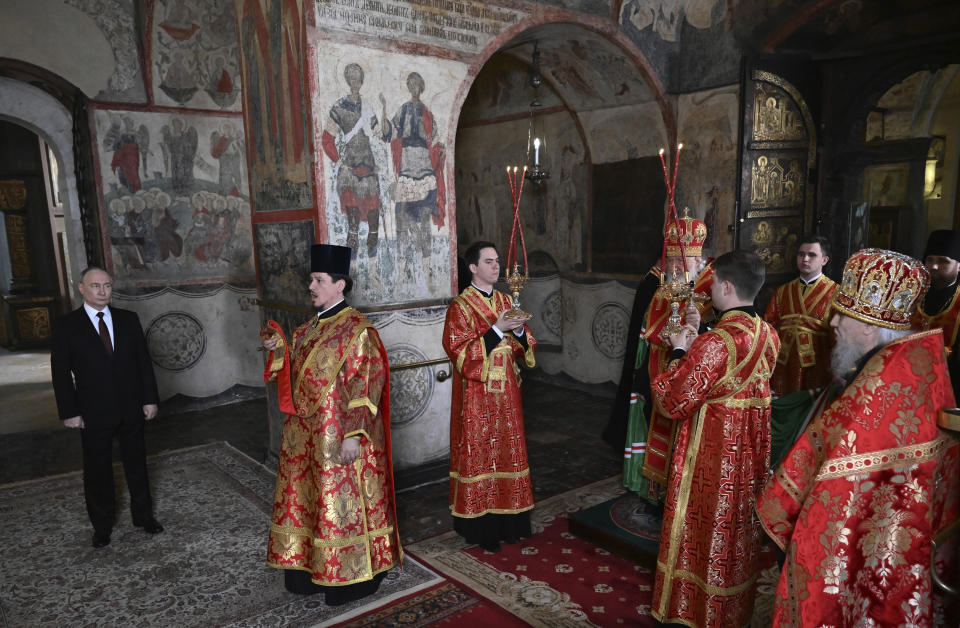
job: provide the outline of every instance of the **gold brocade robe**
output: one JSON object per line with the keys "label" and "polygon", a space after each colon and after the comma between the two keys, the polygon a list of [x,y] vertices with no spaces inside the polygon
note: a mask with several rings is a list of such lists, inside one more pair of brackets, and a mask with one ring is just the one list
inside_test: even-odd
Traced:
{"label": "gold brocade robe", "polygon": [[953,297],[944,309],[936,314],[928,314],[924,309],[922,301],[918,306],[913,320],[915,329],[924,331],[937,328],[942,329],[945,346],[949,356],[957,342],[958,332],[960,332],[960,288],[954,292]]}
{"label": "gold brocade robe", "polygon": [[960,482],[957,441],[937,427],[938,411],[956,405],[946,370],[940,329],[904,337],[889,344],[870,357],[857,376],[823,413],[813,419],[765,486],[756,507],[766,532],[787,555],[777,587],[773,626],[933,626],[930,569],[932,539],[941,527],[957,517]]}
{"label": "gold brocade robe", "polygon": [[[389,365],[380,337],[367,318],[349,306],[329,318],[309,321],[295,331],[291,350],[292,392],[295,415],[288,415],[282,429],[282,439],[268,547],[268,564],[274,568],[309,570],[316,585],[344,585],[365,581],[401,562],[402,552],[396,526],[389,435]],[[352,465],[341,465],[339,456],[342,440],[348,437],[360,438],[361,455]]]}
{"label": "gold brocade robe", "polygon": [[768,475],[771,437],[769,379],[780,345],[776,332],[762,318],[732,309],[723,315],[715,328],[697,337],[688,353],[651,384],[656,406],[680,424],[667,489],[651,611],[656,620],[697,627],[712,626],[724,628],[744,626],[750,619],[758,567],[760,528],[754,512],[755,499]]}
{"label": "gold brocade robe", "polygon": [[454,366],[450,432],[450,509],[454,517],[474,518],[487,514],[515,514],[534,508],[524,429],[518,360],[522,359],[529,368],[535,366],[534,350],[537,344],[528,327],[523,326],[527,342],[526,350],[512,332],[506,332],[500,342],[488,355],[485,350],[484,337],[501,313],[511,307],[510,297],[496,290],[489,299],[471,285],[454,299],[447,311],[442,344]]}
{"label": "gold brocade robe", "polygon": [[[647,437],[647,444],[641,474],[662,486],[666,485],[673,448],[676,437],[677,423],[662,413],[655,403],[651,409]],[[671,348],[668,341],[660,337],[660,333],[665,326],[671,313],[670,301],[664,296],[663,288],[659,288],[651,301],[644,318],[644,328],[643,337],[647,339],[650,351],[648,361],[649,379],[651,383],[667,369]],[[694,301],[703,321],[712,310],[711,289],[713,278],[713,268],[709,264],[699,273],[694,282],[694,293],[708,297],[704,300]],[[685,322],[685,302],[680,308],[681,320]]]}
{"label": "gold brocade robe", "polygon": [[774,294],[764,314],[764,319],[776,329],[782,343],[777,365],[771,379],[771,388],[774,395],[781,396],[792,392],[819,388],[830,383],[832,375],[829,367],[832,336],[829,321],[832,313],[831,300],[837,287],[836,283],[824,275],[805,290],[803,282],[798,278],[779,287]]}

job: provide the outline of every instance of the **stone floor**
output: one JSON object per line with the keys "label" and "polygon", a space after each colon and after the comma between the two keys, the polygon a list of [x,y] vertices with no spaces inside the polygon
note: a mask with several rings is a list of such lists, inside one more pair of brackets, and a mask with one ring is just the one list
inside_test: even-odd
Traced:
{"label": "stone floor", "polygon": [[[621,466],[620,456],[600,439],[612,402],[613,384],[589,386],[558,378],[540,379],[526,376],[523,391],[528,447],[536,500],[618,474]],[[176,401],[161,405],[161,416],[147,425],[147,449],[150,454],[224,440],[259,462],[267,458],[267,434],[266,399],[259,397],[196,411],[183,411],[185,407],[197,406]],[[79,470],[83,466],[78,433],[40,420],[38,429],[0,434],[0,483],[19,481]],[[398,474],[398,518],[403,542],[410,542],[447,531],[452,527],[447,505],[447,469],[442,461],[436,464]],[[42,384],[31,382],[37,412],[49,414]],[[3,399],[4,415],[11,411],[9,383],[0,383],[0,395]],[[31,404],[28,400],[18,398],[17,404]],[[244,391],[241,397],[251,397],[251,391]],[[163,512],[157,512],[157,518],[163,522]]]}

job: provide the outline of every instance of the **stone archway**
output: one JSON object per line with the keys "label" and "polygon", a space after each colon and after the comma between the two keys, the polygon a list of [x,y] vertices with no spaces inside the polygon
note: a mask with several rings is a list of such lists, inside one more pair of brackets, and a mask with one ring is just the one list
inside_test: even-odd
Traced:
{"label": "stone archway", "polygon": [[0,77],[0,118],[19,124],[40,136],[54,152],[60,164],[58,186],[59,192],[64,204],[64,222],[67,244],[67,276],[71,300],[74,296],[74,280],[87,264],[79,200],[77,189],[73,136],[73,115],[63,104],[43,90],[18,80]]}

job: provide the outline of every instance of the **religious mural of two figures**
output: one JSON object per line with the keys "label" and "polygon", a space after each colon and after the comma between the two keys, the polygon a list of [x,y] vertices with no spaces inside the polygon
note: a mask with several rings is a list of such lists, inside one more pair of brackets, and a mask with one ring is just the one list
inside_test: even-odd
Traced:
{"label": "religious mural of two figures", "polygon": [[115,111],[96,111],[96,118],[105,214],[105,228],[116,278],[144,283],[210,279],[233,282],[253,281],[252,242],[241,120],[236,117],[215,117]]}
{"label": "religious mural of two figures", "polygon": [[[445,150],[434,114],[421,98],[427,88],[424,77],[418,72],[405,72],[405,93],[392,84],[364,90],[365,70],[359,63],[349,62],[343,66],[342,75],[347,93],[334,101],[326,111],[321,143],[326,158],[327,218],[330,242],[344,244],[353,250],[355,272],[363,289],[363,300],[370,302],[402,301],[444,294],[449,288],[449,236],[444,179]],[[399,95],[388,99],[384,92]],[[379,92],[375,100],[368,94]]]}

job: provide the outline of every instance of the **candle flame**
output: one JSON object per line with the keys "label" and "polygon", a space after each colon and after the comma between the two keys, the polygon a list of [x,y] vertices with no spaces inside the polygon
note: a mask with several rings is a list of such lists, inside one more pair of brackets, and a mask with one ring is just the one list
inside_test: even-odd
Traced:
{"label": "candle flame", "polygon": [[683,144],[681,143],[679,143],[677,147],[678,150],[681,150],[683,148]]}
{"label": "candle flame", "polygon": [[535,148],[539,148],[539,147],[541,143],[539,139],[540,138],[534,138],[533,144]]}
{"label": "candle flame", "polygon": [[511,172],[510,171],[510,166],[507,166],[506,169],[507,173]]}
{"label": "candle flame", "polygon": [[525,172],[526,172],[528,168],[527,168],[526,164],[523,169],[524,171]]}
{"label": "candle flame", "polygon": [[514,166],[513,170],[515,174],[518,170],[518,167]]}
{"label": "candle flame", "polygon": [[660,148],[658,154],[662,156],[664,154],[665,150],[664,148]]}

